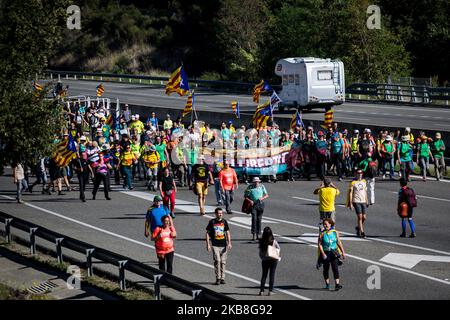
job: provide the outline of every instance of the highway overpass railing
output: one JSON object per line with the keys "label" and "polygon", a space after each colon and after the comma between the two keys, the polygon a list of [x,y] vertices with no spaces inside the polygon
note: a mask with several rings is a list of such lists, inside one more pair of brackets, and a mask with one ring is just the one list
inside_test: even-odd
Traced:
{"label": "highway overpass railing", "polygon": [[[384,83],[353,83],[346,87],[346,97],[349,101],[372,102],[376,101],[383,102],[391,102],[401,104],[415,104],[439,106],[448,106],[450,103],[450,88],[444,87],[433,87],[421,85],[408,85]],[[113,82],[148,85],[160,87],[164,87],[167,83],[168,77],[147,76],[137,75],[105,73],[80,72],[74,71],[64,71],[46,70],[41,78],[53,80],[87,80],[103,82]],[[191,89],[203,89],[216,90],[239,93],[251,93],[255,84],[251,83],[193,79],[189,79]],[[272,85],[273,88],[278,91],[281,89],[280,85]]]}
{"label": "highway overpass railing", "polygon": [[63,263],[63,247],[86,256],[86,268],[88,277],[93,275],[93,266],[92,259],[97,259],[101,261],[118,267],[119,279],[119,285],[121,290],[126,290],[126,271],[133,273],[153,281],[154,287],[154,295],[156,300],[161,300],[161,285],[165,285],[180,292],[191,296],[193,300],[234,300],[225,295],[167,273],[132,259],[90,244],[75,239],[50,230],[41,226],[34,224],[0,211],[0,222],[5,224],[5,236],[7,244],[12,241],[12,235],[11,228],[15,228],[29,234],[30,254],[36,254],[36,238],[40,238],[54,244],[56,251],[57,259],[59,263]]}

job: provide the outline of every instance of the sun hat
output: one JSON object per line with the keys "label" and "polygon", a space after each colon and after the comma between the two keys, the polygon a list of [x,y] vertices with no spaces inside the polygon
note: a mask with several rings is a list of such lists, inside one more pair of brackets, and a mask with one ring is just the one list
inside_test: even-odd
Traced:
{"label": "sun hat", "polygon": [[385,140],[388,141],[392,141],[393,140],[392,136],[388,135],[388,137],[387,135]]}
{"label": "sun hat", "polygon": [[402,136],[401,140],[405,142],[409,140],[409,137],[407,136]]}
{"label": "sun hat", "polygon": [[260,178],[258,177],[254,177],[252,181],[253,182],[261,182]]}

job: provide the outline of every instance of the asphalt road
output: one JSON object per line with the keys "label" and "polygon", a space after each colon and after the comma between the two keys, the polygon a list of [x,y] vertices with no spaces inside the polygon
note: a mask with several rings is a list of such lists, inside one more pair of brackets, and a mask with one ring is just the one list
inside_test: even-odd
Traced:
{"label": "asphalt road", "polygon": [[[238,299],[312,299],[316,300],[347,299],[450,299],[450,243],[448,206],[450,202],[448,182],[426,181],[413,181],[412,185],[418,196],[418,207],[415,212],[417,238],[398,238],[401,231],[400,220],[395,212],[396,194],[399,188],[398,182],[376,181],[376,203],[370,207],[366,227],[367,240],[353,237],[356,215],[342,206],[348,181],[335,182],[342,192],[337,201],[337,228],[343,236],[347,257],[341,270],[341,279],[344,289],[338,292],[323,290],[322,272],[315,269],[317,255],[316,240],[318,217],[317,198],[311,193],[320,182],[314,181],[281,182],[266,185],[270,196],[266,203],[263,226],[269,225],[277,235],[282,251],[282,257],[277,270],[276,283],[277,295],[257,297],[261,269],[257,244],[251,240],[249,216],[239,212],[243,199],[244,184],[239,185],[233,207],[235,213],[226,216],[230,224],[233,242],[227,265],[227,284],[219,286],[212,285],[215,279],[212,264],[212,254],[206,251],[204,239],[206,226],[215,206],[213,187],[209,188],[207,215],[203,217],[199,216],[194,194],[186,188],[180,188],[177,197],[175,225],[178,233],[174,271],[178,276],[222,292]],[[34,194],[24,194],[25,205],[14,203],[14,187],[11,175],[0,177],[0,210],[62,233],[153,265],[158,264],[151,241],[143,236],[144,224],[144,214],[153,196],[138,181],[136,189],[128,193],[119,186],[113,186],[112,201],[106,201],[100,192],[96,201],[90,200],[83,204],[78,198],[78,192],[70,192],[63,196],[56,195],[44,196],[40,194],[40,187],[36,187]],[[369,289],[367,283],[373,283],[369,278],[373,272],[373,268],[380,268],[380,289]]]}
{"label": "asphalt road", "polygon": [[[334,119],[339,122],[354,123],[365,125],[371,125],[404,128],[409,127],[416,129],[443,131],[450,131],[450,109],[418,106],[403,106],[380,104],[352,103],[346,103],[335,108]],[[170,107],[183,109],[187,98],[174,94],[167,96],[162,88],[156,88],[145,85],[139,85],[124,83],[118,83],[104,82],[105,92],[103,97],[114,99],[119,98],[121,102],[152,107]],[[242,113],[253,114],[257,104],[252,102],[252,97],[248,95],[213,92],[209,91],[196,91],[195,101],[197,110],[222,110],[230,113],[230,102],[235,100],[239,101]],[[69,95],[95,96],[98,83],[94,81],[68,80],[63,79],[63,84],[69,84]],[[303,120],[323,120],[323,110],[314,110],[303,112]],[[291,118],[293,110],[282,113],[275,112],[275,121],[277,117]],[[265,101],[266,97],[262,97],[260,101]]]}

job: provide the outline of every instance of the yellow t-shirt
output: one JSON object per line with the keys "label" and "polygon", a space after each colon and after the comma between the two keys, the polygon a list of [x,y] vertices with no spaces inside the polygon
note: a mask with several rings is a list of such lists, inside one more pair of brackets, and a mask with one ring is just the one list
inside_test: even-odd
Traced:
{"label": "yellow t-shirt", "polygon": [[159,154],[156,152],[151,152],[149,153],[145,153],[143,157],[143,159],[145,162],[145,166],[148,168],[153,169],[158,167],[158,164],[160,160]]}
{"label": "yellow t-shirt", "polygon": [[124,152],[121,156],[121,165],[124,166],[130,166],[132,165],[135,158],[133,153],[131,152]]}
{"label": "yellow t-shirt", "polygon": [[319,202],[319,211],[324,212],[330,212],[335,211],[335,197],[339,195],[340,193],[338,189],[331,187],[323,187],[325,188],[320,188],[318,192],[320,204]]}

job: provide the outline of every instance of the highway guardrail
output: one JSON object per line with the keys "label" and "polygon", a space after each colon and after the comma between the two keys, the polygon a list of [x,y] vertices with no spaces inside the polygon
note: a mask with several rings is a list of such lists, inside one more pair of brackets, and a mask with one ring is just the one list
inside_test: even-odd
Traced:
{"label": "highway guardrail", "polygon": [[94,258],[107,263],[118,267],[119,275],[119,285],[121,290],[126,290],[126,277],[125,270],[153,281],[154,287],[154,295],[156,300],[161,300],[161,291],[160,286],[165,285],[180,292],[191,296],[193,300],[234,300],[227,296],[183,279],[132,259],[90,244],[61,234],[0,211],[0,222],[5,223],[5,238],[7,243],[12,242],[12,235],[11,228],[15,228],[22,231],[29,233],[30,254],[36,254],[36,238],[38,237],[54,244],[56,249],[58,263],[63,263],[63,247],[86,256],[87,276],[93,276],[92,259]]}

